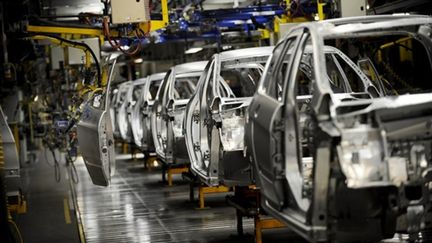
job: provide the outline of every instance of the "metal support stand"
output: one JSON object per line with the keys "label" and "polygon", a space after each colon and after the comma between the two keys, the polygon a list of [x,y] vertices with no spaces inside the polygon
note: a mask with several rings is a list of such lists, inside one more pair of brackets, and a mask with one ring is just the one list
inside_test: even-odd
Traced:
{"label": "metal support stand", "polygon": [[189,172],[189,168],[187,167],[181,167],[179,168],[168,168],[167,175],[168,173],[168,186],[172,186],[173,185],[172,180],[172,176],[175,174],[181,174],[185,172]]}
{"label": "metal support stand", "polygon": [[262,230],[265,229],[270,229],[281,228],[286,227],[286,225],[276,219],[261,219],[259,215],[257,215],[254,220],[255,230],[255,242],[258,243],[262,243]]}
{"label": "metal support stand", "polygon": [[127,154],[129,149],[129,145],[128,144],[123,142],[122,145],[122,154]]}
{"label": "metal support stand", "polygon": [[189,196],[190,202],[194,202],[195,199],[194,194],[195,194],[194,191],[195,187],[199,185],[198,179],[190,170],[187,172],[183,172],[182,175],[183,180],[185,180],[189,181]]}
{"label": "metal support stand", "polygon": [[164,163],[162,163],[162,182],[165,184],[167,180],[166,179],[166,175],[168,168],[168,166]]}
{"label": "metal support stand", "polygon": [[155,156],[149,156],[147,157],[146,155],[145,159],[146,157],[144,164],[144,168],[149,170],[150,172],[154,166],[154,162],[157,161],[157,157]]}
{"label": "metal support stand", "polygon": [[262,243],[262,229],[271,229],[285,227],[285,225],[276,219],[270,218],[262,219],[262,212],[260,204],[260,193],[258,189],[254,186],[250,186],[248,187],[236,187],[234,196],[227,196],[226,199],[228,204],[236,209],[237,231],[238,235],[241,236],[244,234],[243,227],[243,217],[253,218],[255,227],[254,231],[255,233],[255,243]]}
{"label": "metal support stand", "polygon": [[231,187],[222,186],[210,187],[206,186],[201,184],[199,187],[199,209],[204,209],[205,207],[205,194],[206,194],[225,193],[233,191],[233,188]]}

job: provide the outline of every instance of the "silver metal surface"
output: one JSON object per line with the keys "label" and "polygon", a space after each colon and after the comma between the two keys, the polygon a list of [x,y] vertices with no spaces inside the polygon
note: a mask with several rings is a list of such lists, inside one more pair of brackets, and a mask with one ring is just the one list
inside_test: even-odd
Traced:
{"label": "silver metal surface", "polygon": [[189,163],[189,157],[186,150],[185,140],[182,129],[186,105],[189,100],[195,91],[198,80],[206,66],[207,61],[201,61],[182,64],[172,67],[165,77],[159,89],[157,96],[155,100],[151,117],[151,129],[156,152],[159,158],[166,163]]}
{"label": "silver metal surface", "polygon": [[77,126],[77,136],[80,150],[91,178],[95,185],[105,186],[109,186],[110,177],[114,170],[115,161],[114,140],[112,127],[112,123],[110,117],[110,99],[109,99],[111,80],[116,62],[115,58],[110,65],[108,80],[104,93],[95,95],[88,101],[84,105],[83,111]]}
{"label": "silver metal surface", "polygon": [[190,101],[186,110],[185,125],[185,135],[192,171],[205,183],[212,186],[223,184],[228,186],[253,184],[249,168],[249,159],[244,156],[244,134],[245,112],[260,79],[266,62],[274,47],[258,47],[229,51],[214,55],[200,80],[199,86],[195,94]]}
{"label": "silver metal surface", "polygon": [[144,151],[150,152],[154,152],[154,147],[153,140],[151,132],[151,124],[150,115],[153,108],[154,101],[156,97],[156,94],[164,77],[165,77],[165,73],[157,73],[159,74],[154,74],[147,77],[145,84],[142,88],[141,94],[138,100],[133,109],[131,117],[131,127],[135,145],[136,145]]}
{"label": "silver metal surface", "polygon": [[[83,225],[86,242],[91,243],[101,242],[105,243],[136,242],[144,243],[149,242],[236,242],[254,242],[253,237],[249,236],[242,238],[235,237],[236,229],[235,210],[225,204],[225,194],[206,197],[206,204],[212,208],[206,210],[196,210],[197,202],[189,202],[189,184],[178,181],[174,176],[175,185],[169,188],[160,181],[160,170],[146,171],[142,166],[142,162],[122,161],[116,161],[119,165],[117,172],[112,178],[110,186],[106,188],[100,187],[94,187],[84,174],[86,174],[82,161],[78,158],[77,167],[82,179],[75,187],[80,215]],[[244,227],[245,231],[253,235],[253,220],[245,218]]]}
{"label": "silver metal surface", "polygon": [[116,99],[113,105],[114,107],[116,126],[114,130],[114,134],[116,138],[121,138],[126,137],[130,129],[127,115],[126,104],[127,94],[129,90],[129,89],[132,85],[132,81],[128,81],[119,85],[118,90],[116,97]]}
{"label": "silver metal surface", "polygon": [[125,95],[121,99],[121,104],[118,113],[119,130],[120,136],[124,142],[132,142],[133,138],[131,137],[133,136],[131,122],[132,124],[132,115],[135,105],[144,85],[148,79],[144,78],[136,80],[130,82],[123,88],[127,91],[119,95]]}
{"label": "silver metal surface", "polygon": [[[432,98],[430,93],[382,97],[385,93],[379,91],[358,67],[353,66],[348,57],[327,59],[324,40],[341,40],[372,37],[407,36],[412,36],[425,47],[427,57],[432,61],[431,16],[378,16],[371,19],[358,17],[303,24],[293,27],[285,38],[276,47],[266,67],[260,86],[249,107],[247,130],[247,142],[262,195],[262,205],[267,212],[292,226],[293,230],[309,241],[378,241],[391,236],[396,232],[409,232],[412,240],[429,240],[419,238],[420,232],[430,231],[430,215],[423,210],[431,206],[429,184],[432,180],[431,133]],[[344,81],[346,86],[357,75],[363,82],[363,88],[349,87],[340,91],[335,85]],[[340,61],[335,60],[342,60],[350,65],[356,75],[345,75],[346,68],[336,77],[331,70],[342,70]],[[418,192],[416,197],[409,196],[414,187]],[[334,60],[335,68],[331,68],[329,60]],[[303,63],[308,59],[309,67]],[[309,168],[305,169],[305,160]],[[303,87],[309,82],[309,87]]]}

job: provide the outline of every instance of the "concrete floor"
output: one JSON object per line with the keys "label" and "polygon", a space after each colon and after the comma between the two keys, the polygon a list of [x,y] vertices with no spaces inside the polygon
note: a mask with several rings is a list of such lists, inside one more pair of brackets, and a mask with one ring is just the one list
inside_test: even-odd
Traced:
{"label": "concrete floor", "polygon": [[44,150],[36,152],[37,156],[36,161],[22,165],[21,173],[23,186],[23,194],[25,195],[27,203],[27,213],[16,215],[15,219],[25,243],[44,243],[51,242],[74,243],[79,242],[76,218],[74,213],[72,200],[70,192],[70,185],[67,170],[63,162],[60,163],[61,181],[56,183],[54,175],[53,160],[50,152],[45,156]]}
{"label": "concrete floor", "polygon": [[[22,170],[23,186],[23,191],[27,198],[28,210],[27,214],[17,215],[16,221],[26,243],[53,242],[87,242],[92,243],[129,242],[191,242],[196,243],[207,242],[211,243],[226,242],[245,242],[251,243],[255,242],[254,235],[253,221],[249,219],[244,219],[244,229],[245,235],[241,237],[237,235],[235,212],[234,208],[227,206],[225,202],[226,193],[206,196],[206,204],[209,208],[201,210],[197,209],[198,202],[189,202],[189,184],[181,179],[179,175],[174,176],[174,185],[170,187],[161,182],[161,169],[157,168],[152,170],[144,169],[143,160],[116,160],[116,172],[109,187],[100,187],[92,184],[82,159],[78,159],[75,163],[78,171],[79,183],[75,184],[71,183],[65,165],[61,162],[61,169],[62,179],[60,183],[55,182],[51,156],[47,155],[48,163],[42,150],[36,162],[24,165]],[[263,242],[290,242],[295,243],[304,241],[288,229],[263,230]],[[385,242],[405,242],[396,237]],[[82,241],[80,241],[79,226],[83,228]],[[70,221],[66,220],[69,214]]]}
{"label": "concrete floor", "polygon": [[[241,237],[237,236],[236,227],[235,210],[225,204],[225,194],[210,195],[206,200],[206,205],[210,208],[201,210],[197,209],[198,203],[189,201],[189,184],[181,180],[179,174],[174,179],[174,185],[170,187],[161,182],[161,169],[149,171],[143,168],[143,161],[117,160],[117,172],[112,179],[112,183],[108,188],[94,186],[91,182],[82,161],[78,162],[77,166],[80,177],[80,183],[76,185],[77,200],[84,228],[85,237],[88,243],[103,242],[232,242],[254,242],[253,229],[253,221],[249,219],[244,221],[245,236]],[[285,242],[288,238],[293,242],[303,242],[300,238],[288,230],[284,229],[268,230],[264,232],[264,242]]]}

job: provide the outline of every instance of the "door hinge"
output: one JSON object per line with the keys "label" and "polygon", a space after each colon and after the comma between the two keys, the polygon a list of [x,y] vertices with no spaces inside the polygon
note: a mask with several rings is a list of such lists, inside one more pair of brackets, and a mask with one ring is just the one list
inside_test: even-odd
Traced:
{"label": "door hinge", "polygon": [[285,127],[285,121],[281,119],[279,120],[275,120],[274,122],[273,131],[275,132],[279,132],[284,131]]}

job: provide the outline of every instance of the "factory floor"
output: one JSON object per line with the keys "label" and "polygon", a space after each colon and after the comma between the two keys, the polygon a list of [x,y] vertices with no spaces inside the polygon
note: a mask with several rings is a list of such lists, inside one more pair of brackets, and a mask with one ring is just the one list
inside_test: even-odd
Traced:
{"label": "factory floor", "polygon": [[[235,209],[226,205],[225,200],[226,193],[206,196],[206,209],[197,209],[198,203],[189,201],[189,184],[181,179],[180,175],[174,176],[174,186],[168,186],[162,181],[160,168],[149,170],[144,168],[143,160],[117,160],[116,172],[112,179],[111,184],[108,188],[94,186],[91,182],[84,165],[80,160],[77,165],[81,183],[75,185],[78,206],[80,213],[86,241],[90,243],[103,242],[210,242],[254,242],[253,229],[253,220],[247,218],[244,222],[245,236],[241,237],[237,236]],[[263,242],[286,242],[287,237],[297,242],[302,242],[301,239],[286,229],[268,230],[263,237]]]}
{"label": "factory floor", "polygon": [[[18,227],[24,243],[42,243],[51,242],[74,243],[79,242],[79,235],[72,197],[69,177],[67,167],[60,161],[59,171],[61,176],[59,182],[56,182],[54,165],[52,154],[44,150],[34,151],[35,159],[21,165],[22,190],[27,206],[27,212],[22,214],[14,214],[14,219]],[[60,154],[56,153],[59,159]]]}
{"label": "factory floor", "polygon": [[[38,153],[38,159],[34,162],[24,165],[22,172],[24,183],[23,191],[28,204],[27,213],[18,215],[16,219],[25,243],[52,242],[86,242],[90,243],[147,242],[191,242],[195,243],[206,242],[216,243],[221,242],[255,242],[254,233],[254,225],[252,219],[244,219],[244,236],[237,236],[235,210],[226,204],[225,199],[226,193],[205,196],[206,209],[197,209],[199,202],[189,200],[189,183],[182,180],[180,175],[174,175],[174,186],[167,186],[161,179],[161,168],[144,169],[143,159],[119,159],[131,156],[119,155],[116,164],[116,170],[109,187],[93,186],[81,157],[75,162],[79,180],[76,184],[71,181],[67,169],[62,162],[60,167],[62,176],[60,183],[55,182],[51,156],[45,156],[43,151]],[[263,242],[304,242],[301,238],[286,228],[263,231]],[[386,242],[401,242],[397,238]]]}

